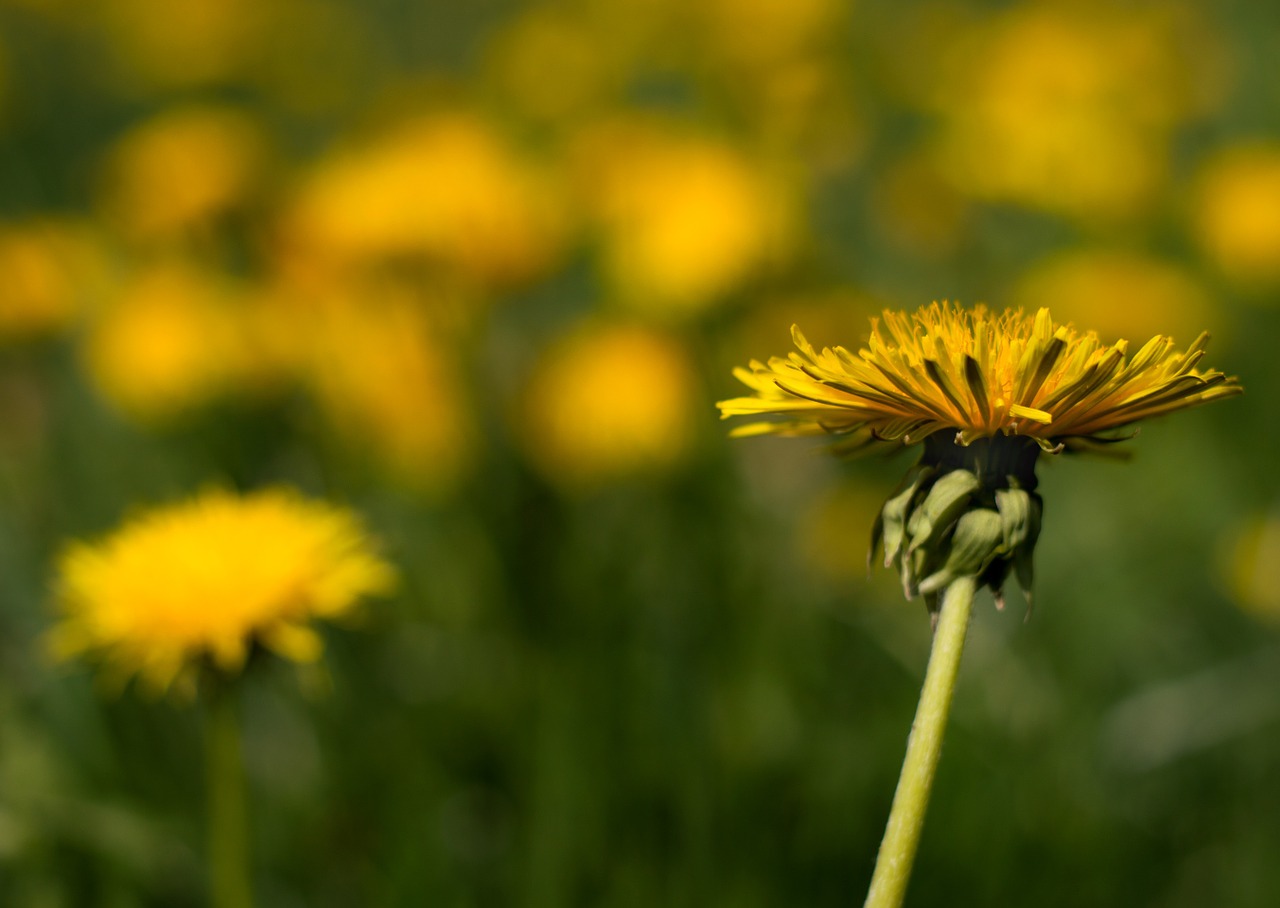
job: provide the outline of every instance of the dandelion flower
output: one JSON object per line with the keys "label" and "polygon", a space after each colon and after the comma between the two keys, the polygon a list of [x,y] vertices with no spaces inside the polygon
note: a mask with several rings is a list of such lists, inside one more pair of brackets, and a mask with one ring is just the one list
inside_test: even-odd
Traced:
{"label": "dandelion flower", "polygon": [[565,228],[551,178],[482,117],[459,113],[413,118],[360,145],[333,151],[316,165],[283,218],[282,230],[289,243],[309,254],[347,264],[375,263],[387,259],[419,257],[458,269],[462,275],[497,284],[517,283],[540,274],[557,257]]}
{"label": "dandelion flower", "polygon": [[[923,591],[932,612],[937,612],[936,593],[966,569],[998,592],[1012,562],[1019,562],[1025,590],[1041,509],[1033,467],[1040,452],[1099,448],[1120,439],[1114,433],[1138,421],[1241,392],[1238,382],[1220,372],[1198,368],[1209,336],[1202,334],[1181,352],[1170,337],[1156,336],[1130,357],[1126,341],[1105,345],[1095,333],[1055,324],[1046,308],[1031,316],[1018,309],[996,315],[980,305],[971,310],[935,303],[912,314],[889,311],[873,322],[868,346],[854,354],[843,347],[815,349],[796,328],[792,332],[798,351],[735,372],[755,394],[718,403],[723,416],[767,416],[736,429],[733,435],[834,435],[846,451],[877,444],[925,444],[924,458],[884,509],[875,536],[885,533],[886,563],[899,566],[908,598]],[[986,541],[962,553],[969,536],[952,532],[972,505],[982,505],[968,523]]]}
{"label": "dandelion flower", "polygon": [[41,218],[0,224],[0,273],[5,277],[0,289],[0,343],[17,342],[53,335],[69,329],[81,315],[85,300],[101,289],[109,273],[108,260],[99,237],[87,226],[71,219]]}
{"label": "dandelion flower", "polygon": [[207,226],[218,217],[243,205],[252,195],[266,160],[265,142],[256,123],[247,114],[232,107],[178,107],[137,126],[116,143],[105,161],[102,206],[110,222],[135,241],[161,240],[180,235],[183,231]]}
{"label": "dandelion flower", "polygon": [[923,594],[935,632],[918,710],[866,903],[871,908],[901,906],[919,839],[976,590],[989,586],[1002,606],[1002,586],[1011,570],[1030,599],[1033,553],[1040,531],[1043,508],[1034,470],[1039,454],[1117,442],[1116,431],[1145,419],[1242,392],[1237,379],[1199,367],[1208,336],[1204,334],[1180,352],[1169,337],[1156,336],[1130,357],[1126,342],[1104,345],[1095,333],[1055,324],[1046,308],[1031,316],[1018,309],[995,315],[980,305],[971,310],[937,302],[913,314],[885,311],[882,322],[873,319],[869,343],[855,355],[842,347],[816,349],[793,328],[798,352],[736,371],[737,377],[755,393],[719,403],[723,416],[767,417],[736,429],[735,435],[832,435],[844,437],[846,448],[924,443],[923,455],[881,509],[872,529],[872,551],[882,542],[886,566],[898,568],[907,599]]}
{"label": "dandelion flower", "polygon": [[1274,285],[1280,277],[1280,145],[1259,143],[1245,143],[1229,147],[1211,158],[1202,171],[1194,195],[1191,227],[1202,249],[1227,277],[1247,287]]}
{"label": "dandelion flower", "polygon": [[97,314],[84,337],[81,352],[86,371],[101,395],[122,413],[143,424],[163,423],[221,396],[244,390],[253,370],[242,305],[243,289],[227,278],[180,261],[153,264],[128,277]]}
{"label": "dandelion flower", "polygon": [[306,335],[299,335],[295,323],[286,326],[306,344],[300,373],[331,427],[348,450],[365,454],[394,478],[423,493],[447,493],[466,474],[475,440],[473,416],[452,350],[416,299],[395,295],[385,288],[376,304],[341,292],[319,305],[312,306]]}
{"label": "dandelion flower", "polygon": [[57,656],[95,655],[118,680],[136,675],[157,689],[191,686],[198,668],[207,664],[225,676],[240,672],[253,646],[260,645],[301,663],[318,659],[322,642],[310,625],[313,619],[334,619],[349,613],[363,596],[388,592],[394,580],[393,569],[376,555],[355,514],[325,503],[306,500],[290,490],[273,489],[241,497],[225,491],[210,491],[190,501],[143,513],[100,542],[71,544],[60,557],[58,595],[63,617],[51,638]]}
{"label": "dandelion flower", "polygon": [[629,309],[660,320],[677,321],[703,314],[726,299],[743,282],[785,256],[792,234],[791,202],[783,186],[763,168],[724,143],[705,137],[670,135],[647,124],[627,122],[589,132],[581,139],[581,175],[590,213],[601,230],[602,264],[606,280]]}
{"label": "dandelion flower", "polygon": [[1216,371],[1198,369],[1209,336],[1203,333],[1184,351],[1177,350],[1171,337],[1155,336],[1130,358],[1127,340],[1106,346],[1095,333],[1055,324],[1045,308],[1032,317],[1017,309],[995,315],[981,305],[971,310],[936,303],[913,314],[885,311],[882,322],[873,319],[869,345],[854,355],[843,347],[815,349],[796,328],[792,334],[799,352],[734,372],[756,395],[719,402],[723,416],[764,415],[780,419],[738,427],[733,435],[861,434],[862,440],[909,443],[952,429],[959,445],[995,435],[1026,437],[1047,451],[1103,440],[1103,434],[1143,419],[1241,392],[1236,380]]}
{"label": "dandelion flower", "polygon": [[941,119],[936,150],[942,168],[958,189],[979,199],[1012,202],[1092,221],[1122,219],[1146,211],[1168,177],[1170,135],[1212,105],[1221,76],[1211,49],[1216,41],[1211,28],[1170,4],[1143,6],[1054,2],[1011,4],[1001,12],[950,34],[929,100]]}
{"label": "dandelion flower", "polygon": [[536,367],[521,407],[522,433],[534,465],[552,481],[568,487],[587,488],[631,475],[660,472],[681,461],[691,441],[691,414],[695,376],[682,345],[665,333],[629,324],[587,325],[563,338]]}

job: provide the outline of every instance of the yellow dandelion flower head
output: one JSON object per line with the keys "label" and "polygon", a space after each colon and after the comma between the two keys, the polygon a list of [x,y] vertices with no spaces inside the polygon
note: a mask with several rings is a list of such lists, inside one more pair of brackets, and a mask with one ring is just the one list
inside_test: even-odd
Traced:
{"label": "yellow dandelion flower head", "polygon": [[722,417],[763,416],[770,419],[741,426],[733,434],[819,435],[827,433],[846,437],[848,449],[875,442],[915,443],[937,432],[954,433],[956,443],[964,447],[976,439],[998,435],[1027,437],[1049,452],[1112,440],[1107,433],[1138,421],[1241,392],[1236,378],[1198,367],[1209,337],[1203,333],[1182,352],[1168,336],[1155,336],[1130,357],[1126,340],[1104,345],[1096,333],[1054,323],[1047,308],[1031,316],[1019,309],[996,314],[981,305],[968,310],[949,303],[935,303],[914,313],[885,311],[882,319],[873,319],[868,345],[855,354],[843,347],[815,349],[796,328],[792,332],[798,351],[734,372],[754,395],[719,402]]}
{"label": "yellow dandelion flower head", "polygon": [[290,489],[278,488],[243,496],[224,491],[209,491],[189,501],[144,512],[101,541],[71,543],[59,558],[57,598],[63,615],[50,640],[56,657],[94,656],[121,682],[136,674],[155,689],[190,688],[202,664],[228,675],[241,670],[252,648],[258,644],[296,661],[314,661],[322,651],[321,639],[309,625],[313,618],[333,619],[350,612],[363,596],[388,592],[395,581],[392,567],[377,556],[356,515],[344,508],[305,499]]}
{"label": "yellow dandelion flower head", "polygon": [[121,73],[147,88],[209,86],[243,73],[267,50],[271,18],[277,4],[261,4],[248,0],[194,0],[170,6],[161,0],[109,0],[92,8],[93,20],[102,27],[110,57]]}
{"label": "yellow dandelion flower head", "polygon": [[223,276],[183,262],[166,262],[149,266],[127,278],[97,316],[84,338],[82,354],[87,372],[102,395],[124,413],[142,422],[162,422],[230,391],[238,390],[249,364],[239,287]]}
{"label": "yellow dandelion flower head", "polygon": [[1210,103],[1219,79],[1212,52],[1189,54],[1190,47],[1215,46],[1210,28],[1173,4],[1142,6],[1050,2],[1017,4],[950,37],[931,99],[943,122],[938,149],[943,168],[959,188],[979,198],[1007,200],[1087,219],[1124,217],[1142,211],[1162,185],[1168,173],[1168,135]]}
{"label": "yellow dandelion flower head", "polygon": [[1202,248],[1218,267],[1230,278],[1244,284],[1271,284],[1280,278],[1280,144],[1251,143],[1231,147],[1213,157],[1202,170],[1195,196],[1192,228]]}
{"label": "yellow dandelion flower head", "polygon": [[700,315],[723,301],[746,280],[786,254],[792,231],[791,198],[780,180],[728,144],[707,136],[681,135],[649,122],[611,122],[581,137],[579,167],[585,201],[601,233],[602,266],[606,280],[627,307],[644,315],[674,321]]}
{"label": "yellow dandelion flower head", "polygon": [[534,465],[554,482],[567,487],[589,487],[634,474],[660,472],[679,462],[690,447],[695,374],[681,343],[666,333],[630,324],[587,325],[563,338],[537,365],[520,409],[522,433]]}
{"label": "yellow dandelion flower head", "polygon": [[486,76],[501,96],[506,107],[539,119],[558,120],[581,115],[606,103],[624,83],[628,62],[616,46],[617,35],[602,34],[583,18],[563,10],[539,6],[527,9],[502,26],[486,50]]}
{"label": "yellow dandelion flower head", "polygon": [[351,450],[365,453],[397,479],[425,495],[449,492],[467,472],[475,442],[475,425],[454,349],[438,327],[433,325],[421,300],[399,295],[384,287],[377,302],[340,293],[311,307],[300,376],[313,394],[326,419]]}
{"label": "yellow dandelion flower head", "polygon": [[528,158],[492,124],[477,115],[454,113],[410,118],[363,143],[333,151],[308,176],[282,224],[289,241],[317,255],[356,263],[405,256],[423,256],[460,269],[463,274],[498,283],[518,282],[541,273],[556,257],[566,228],[550,174]]}
{"label": "yellow dandelion flower head", "polygon": [[113,146],[104,163],[101,204],[108,219],[133,240],[162,239],[189,228],[197,227],[247,201],[264,167],[266,155],[265,139],[249,114],[231,107],[192,106],[169,110],[134,127]]}
{"label": "yellow dandelion flower head", "polygon": [[100,237],[89,227],[70,219],[40,218],[0,225],[0,273],[6,277],[0,288],[0,342],[21,341],[57,333],[71,327],[84,309],[84,302],[108,282],[109,260]]}

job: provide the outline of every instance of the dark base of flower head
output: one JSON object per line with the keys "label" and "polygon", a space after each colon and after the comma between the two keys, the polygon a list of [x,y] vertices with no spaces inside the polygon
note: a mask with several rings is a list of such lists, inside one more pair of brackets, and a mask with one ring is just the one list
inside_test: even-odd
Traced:
{"label": "dark base of flower head", "polygon": [[906,598],[922,595],[935,622],[941,594],[956,578],[969,577],[994,591],[998,605],[1003,605],[1003,585],[1011,571],[1017,574],[1019,583],[1030,602],[1033,550],[1041,527],[1042,501],[1036,491],[1035,463],[1042,448],[1027,437],[998,435],[976,440],[966,446],[956,445],[953,433],[938,432],[926,438],[922,460],[909,470],[902,484],[885,503],[873,529],[872,550],[883,541],[885,566],[899,569]]}
{"label": "dark base of flower head", "polygon": [[954,432],[946,431],[932,433],[924,441],[924,450],[920,462],[937,468],[943,473],[958,469],[967,470],[975,475],[984,489],[1009,488],[1011,483],[1029,492],[1034,491],[1038,484],[1034,468],[1042,448],[1034,440],[1024,436],[998,434],[993,436],[976,439],[966,446],[956,444]]}

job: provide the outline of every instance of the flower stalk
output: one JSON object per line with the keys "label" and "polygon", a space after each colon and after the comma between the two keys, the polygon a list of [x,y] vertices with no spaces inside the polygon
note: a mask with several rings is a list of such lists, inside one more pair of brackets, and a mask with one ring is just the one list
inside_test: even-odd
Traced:
{"label": "flower stalk", "polygon": [[866,908],[896,908],[902,904],[916,854],[952,701],[956,679],[972,610],[976,581],[974,577],[959,577],[951,583],[944,594],[919,703],[908,741],[905,758],[865,904]]}
{"label": "flower stalk", "polygon": [[1034,552],[1040,533],[1044,507],[1034,469],[1041,455],[1104,451],[1134,435],[1116,434],[1137,422],[1242,393],[1239,379],[1201,365],[1209,335],[1202,334],[1180,352],[1170,337],[1156,335],[1130,356],[1127,340],[1106,344],[1093,332],[1054,322],[1046,308],[1033,314],[935,303],[912,313],[888,311],[873,321],[867,345],[855,353],[842,346],[816,348],[794,327],[795,352],[734,371],[751,394],[718,402],[722,417],[749,417],[731,435],[830,436],[834,453],[923,444],[922,456],[884,504],[873,526],[869,559],[882,546],[885,567],[899,572],[905,599],[923,598],[935,630],[931,655],[898,786],[866,903],[869,908],[901,906],[917,849],[976,590],[991,588],[998,608],[1003,608],[1005,581],[1013,574],[1031,605]]}
{"label": "flower stalk", "polygon": [[239,717],[233,689],[226,681],[216,680],[211,684],[206,717],[206,741],[208,816],[208,868],[210,887],[210,904],[215,908],[251,908],[252,904],[246,796]]}

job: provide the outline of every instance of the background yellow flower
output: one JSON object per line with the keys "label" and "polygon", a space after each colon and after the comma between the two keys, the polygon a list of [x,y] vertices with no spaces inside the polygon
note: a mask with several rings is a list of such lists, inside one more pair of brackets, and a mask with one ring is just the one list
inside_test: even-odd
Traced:
{"label": "background yellow flower", "polygon": [[552,482],[590,486],[635,474],[660,472],[678,462],[691,443],[696,384],[688,358],[678,342],[658,331],[624,324],[585,326],[553,347],[536,368],[519,409],[519,428],[534,462]]}
{"label": "background yellow flower", "polygon": [[125,236],[142,242],[170,239],[184,231],[207,227],[210,221],[246,205],[263,177],[267,154],[260,128],[246,112],[230,107],[196,106],[169,110],[133,128],[110,149],[103,166],[102,206],[105,218]]}
{"label": "background yellow flower", "polygon": [[88,332],[83,352],[87,369],[102,395],[127,415],[143,421],[167,421],[240,387],[248,372],[251,348],[242,311],[242,290],[224,275],[211,273],[179,260],[154,265],[125,278],[94,318]]}
{"label": "background yellow flower", "polygon": [[1241,283],[1268,286],[1280,278],[1280,144],[1252,143],[1227,147],[1205,163],[1195,188],[1191,224],[1194,235],[1210,259],[1229,277]]}
{"label": "background yellow flower", "polygon": [[109,270],[108,258],[101,239],[88,224],[68,219],[53,218],[0,224],[0,272],[4,277],[0,284],[0,342],[23,340],[57,333],[72,328],[94,299],[107,286]]}
{"label": "background yellow flower", "polygon": [[292,491],[277,488],[241,497],[224,491],[207,492],[190,501],[142,513],[99,542],[73,544],[61,554],[57,593],[63,616],[51,639],[55,653],[63,658],[85,655],[101,661],[109,674],[121,679],[135,674],[156,690],[193,683],[202,664],[229,675],[240,671],[253,646],[259,645],[300,662],[318,658],[322,640],[310,626],[314,619],[334,619],[349,613],[364,596],[389,592],[395,574],[375,553],[356,516],[347,510],[303,498]]}

